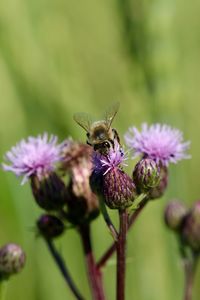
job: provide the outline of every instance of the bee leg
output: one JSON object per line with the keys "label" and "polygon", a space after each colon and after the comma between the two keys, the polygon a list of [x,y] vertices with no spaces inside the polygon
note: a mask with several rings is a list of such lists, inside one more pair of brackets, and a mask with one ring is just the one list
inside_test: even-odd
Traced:
{"label": "bee leg", "polygon": [[117,131],[113,128],[112,130],[114,134],[114,139],[116,139],[119,144],[120,145],[121,145],[119,136]]}

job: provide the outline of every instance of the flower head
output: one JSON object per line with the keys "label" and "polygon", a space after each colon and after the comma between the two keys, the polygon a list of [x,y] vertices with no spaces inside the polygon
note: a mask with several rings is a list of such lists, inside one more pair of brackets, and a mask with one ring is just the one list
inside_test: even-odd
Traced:
{"label": "flower head", "polygon": [[47,174],[55,169],[55,163],[60,161],[60,145],[57,145],[57,136],[52,135],[48,139],[48,134],[44,133],[43,135],[39,135],[36,137],[28,137],[27,140],[23,140],[15,146],[11,148],[11,150],[6,153],[5,158],[8,162],[8,164],[2,164],[3,169],[6,171],[10,171],[19,176],[24,176],[22,183],[23,185],[27,181],[30,176],[35,175],[40,179]]}
{"label": "flower head", "polygon": [[65,174],[66,173],[71,176],[67,188],[66,198],[66,202],[68,210],[67,215],[68,221],[75,225],[77,225],[83,222],[90,221],[97,217],[99,213],[99,204],[98,200],[96,196],[92,191],[90,185],[90,177],[92,170],[92,157],[93,149],[91,146],[72,140],[67,140],[62,144],[61,151],[61,168]]}
{"label": "flower head", "polygon": [[114,149],[111,149],[108,154],[109,155],[102,155],[99,153],[98,152],[94,152],[93,158],[93,162],[94,170],[96,173],[101,173],[104,175],[105,175],[110,171],[121,166],[126,166],[126,165],[125,161],[128,159],[126,153],[125,154],[118,142],[115,142]]}
{"label": "flower head", "polygon": [[61,167],[63,171],[67,171],[72,170],[78,166],[84,164],[86,160],[88,165],[89,164],[88,170],[89,168],[91,173],[91,163],[92,165],[91,158],[93,150],[92,147],[86,144],[83,144],[77,141],[75,141],[71,139],[66,139],[61,145],[61,159],[62,165]]}
{"label": "flower head", "polygon": [[142,124],[142,128],[141,132],[135,127],[130,128],[128,133],[125,136],[126,144],[134,150],[134,157],[142,154],[144,156],[150,158],[154,160],[158,163],[162,163],[162,164],[167,166],[170,162],[175,163],[183,159],[187,159],[191,157],[186,153],[189,147],[190,143],[189,141],[183,143],[183,137],[182,132],[177,129],[172,128],[168,125],[154,124],[148,127],[146,123]]}
{"label": "flower head", "polygon": [[110,208],[113,209],[121,209],[126,208],[132,205],[133,202],[136,195],[136,188],[134,183],[132,179],[123,171],[117,168],[108,172],[104,175],[103,180],[102,190],[106,205]]}
{"label": "flower head", "polygon": [[93,160],[93,172],[91,176],[90,183],[94,191],[98,194],[103,196],[105,201],[106,205],[112,209],[117,209],[129,207],[132,203],[136,194],[135,187],[133,180],[122,170],[122,166],[126,165],[124,161],[128,159],[126,154],[122,149],[118,142],[115,142],[114,149],[111,149],[107,155],[102,155],[99,153],[94,153]]}

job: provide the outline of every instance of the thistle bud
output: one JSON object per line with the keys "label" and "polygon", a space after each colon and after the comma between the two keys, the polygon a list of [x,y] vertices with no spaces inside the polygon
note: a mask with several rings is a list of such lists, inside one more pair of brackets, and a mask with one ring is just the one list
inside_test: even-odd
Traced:
{"label": "thistle bud", "polygon": [[150,200],[158,199],[158,198],[162,197],[166,190],[168,183],[168,170],[166,166],[161,166],[160,169],[160,180],[157,186],[153,188],[149,191],[148,196]]}
{"label": "thistle bud", "polygon": [[65,228],[63,223],[61,220],[54,216],[46,214],[44,214],[39,218],[37,222],[37,226],[41,235],[48,239],[51,239],[59,236],[63,233]]}
{"label": "thistle bud", "polygon": [[133,172],[133,179],[136,185],[138,192],[139,193],[143,193],[147,192],[151,189],[156,187],[159,183],[160,179],[160,168],[153,159],[145,158],[144,159],[140,160],[135,167],[135,168]]}
{"label": "thistle bud", "polygon": [[187,209],[185,205],[181,202],[177,200],[173,200],[175,201],[172,201],[167,205],[165,209],[164,216],[165,222],[168,227],[173,230],[179,230],[187,213]]}
{"label": "thistle bud", "polygon": [[136,195],[136,191],[135,186],[133,181],[126,173],[119,169],[115,168],[105,174],[103,180],[103,195],[105,199],[105,202],[108,207],[112,209],[123,209],[128,207],[131,206]]}
{"label": "thistle bud", "polygon": [[1,248],[0,249],[0,277],[5,278],[6,278],[16,273],[20,272],[23,268],[25,264],[26,257],[24,252],[19,245],[10,243],[11,244],[7,244]]}
{"label": "thistle bud", "polygon": [[184,222],[182,228],[182,235],[185,242],[195,251],[200,251],[200,200],[194,204],[194,206],[187,215],[184,220]]}
{"label": "thistle bud", "polygon": [[64,196],[65,186],[63,182],[58,176],[56,173],[52,173],[40,180],[37,176],[32,176],[31,179],[31,185],[33,194],[38,205],[42,208],[46,210],[56,210],[60,209],[63,205],[65,201]]}

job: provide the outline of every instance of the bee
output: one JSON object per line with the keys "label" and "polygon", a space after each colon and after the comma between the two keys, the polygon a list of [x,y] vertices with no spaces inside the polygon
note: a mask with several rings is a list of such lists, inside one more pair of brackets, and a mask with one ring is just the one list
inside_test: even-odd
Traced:
{"label": "bee", "polygon": [[93,121],[90,115],[86,113],[78,113],[74,114],[74,119],[87,133],[87,144],[93,147],[94,150],[99,152],[100,153],[105,155],[108,154],[109,150],[114,147],[115,141],[117,141],[120,145],[120,141],[119,136],[117,132],[114,128],[111,127],[113,121],[118,111],[119,107],[119,103],[118,102],[110,106],[108,110],[107,110],[103,119],[98,121]]}

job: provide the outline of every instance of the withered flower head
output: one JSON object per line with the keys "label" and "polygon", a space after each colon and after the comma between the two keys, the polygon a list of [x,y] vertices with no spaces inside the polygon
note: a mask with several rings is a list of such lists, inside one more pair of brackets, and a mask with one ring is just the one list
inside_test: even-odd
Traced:
{"label": "withered flower head", "polygon": [[62,153],[62,170],[70,175],[70,180],[69,184],[67,188],[67,199],[68,213],[68,217],[72,223],[79,223],[86,219],[89,219],[97,216],[99,212],[99,207],[98,200],[96,196],[92,191],[90,185],[89,180],[92,170],[92,155],[93,151],[92,147],[82,143],[71,140],[67,140],[63,145],[61,153]]}

